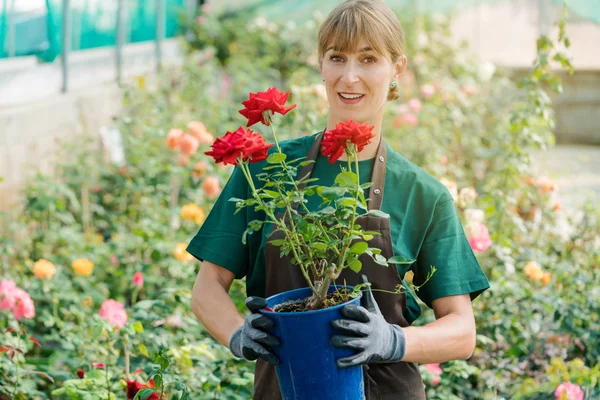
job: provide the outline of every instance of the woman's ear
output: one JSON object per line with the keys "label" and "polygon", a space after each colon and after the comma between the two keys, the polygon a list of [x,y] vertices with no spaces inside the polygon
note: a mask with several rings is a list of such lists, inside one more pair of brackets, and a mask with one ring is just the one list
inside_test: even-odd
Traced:
{"label": "woman's ear", "polygon": [[395,75],[399,80],[400,78],[404,72],[407,66],[407,57],[403,54],[397,61],[395,64]]}

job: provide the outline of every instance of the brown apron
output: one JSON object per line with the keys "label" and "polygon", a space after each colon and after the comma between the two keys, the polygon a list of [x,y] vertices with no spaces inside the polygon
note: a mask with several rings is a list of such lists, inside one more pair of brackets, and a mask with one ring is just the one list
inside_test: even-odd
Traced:
{"label": "brown apron", "polygon": [[[400,362],[392,364],[371,364],[364,367],[366,400],[388,400],[395,399],[418,400],[425,399],[424,388],[419,370],[415,363]],[[266,297],[286,291],[308,286],[298,266],[291,264],[289,257],[280,258],[279,247],[266,243]],[[359,260],[363,263],[361,273],[366,274],[373,288],[393,291],[397,285],[402,285],[402,280],[395,265],[384,267],[375,263],[369,256],[365,255]],[[281,399],[275,368],[260,358],[256,363],[254,400],[277,400]],[[367,215],[358,217],[357,223],[367,230],[381,232],[368,243],[370,247],[380,248],[384,257],[389,260],[393,254],[389,219]],[[382,137],[379,145],[371,179],[373,184],[370,189],[368,205],[369,209],[380,209],[384,193],[387,149]],[[406,310],[406,296],[376,292],[372,292],[386,320],[391,323],[405,327],[409,324],[403,314]],[[342,273],[336,282],[341,284],[356,285],[360,276],[347,268]],[[306,160],[317,160],[323,134],[318,134]],[[301,168],[299,176],[303,177],[312,172],[313,162]],[[283,233],[277,230],[270,236],[270,240],[283,238]],[[326,399],[335,400],[333,394]]]}

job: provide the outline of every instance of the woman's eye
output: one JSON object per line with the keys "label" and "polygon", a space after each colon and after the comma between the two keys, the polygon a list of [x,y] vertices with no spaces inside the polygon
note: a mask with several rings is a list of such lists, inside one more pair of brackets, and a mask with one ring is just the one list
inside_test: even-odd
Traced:
{"label": "woman's eye", "polygon": [[338,62],[342,60],[340,56],[335,55],[331,55],[333,56],[330,56],[330,60],[336,62]]}
{"label": "woman's eye", "polygon": [[374,57],[368,56],[370,57],[366,57],[363,61],[366,63],[375,63],[377,61],[375,57]]}

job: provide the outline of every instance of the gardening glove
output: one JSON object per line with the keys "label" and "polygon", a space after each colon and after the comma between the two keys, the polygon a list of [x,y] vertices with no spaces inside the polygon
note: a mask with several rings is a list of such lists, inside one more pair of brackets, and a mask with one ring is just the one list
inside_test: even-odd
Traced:
{"label": "gardening glove", "polygon": [[[341,310],[341,314],[349,319],[333,320],[332,327],[344,335],[334,335],[331,340],[332,346],[357,350],[357,354],[347,357],[338,359],[337,364],[340,368],[373,363],[393,363],[401,361],[405,354],[405,333],[400,326],[388,323],[383,316],[373,296],[371,289],[367,287],[363,292],[361,302],[362,306],[346,305]],[[364,284],[368,282],[366,276],[362,274],[361,279]]]}
{"label": "gardening glove", "polygon": [[270,348],[275,347],[280,345],[279,339],[265,331],[274,327],[274,321],[270,318],[260,313],[259,310],[267,307],[267,302],[264,298],[258,297],[248,297],[245,302],[246,307],[252,312],[245,318],[244,324],[232,335],[229,345],[230,350],[235,356],[249,360],[254,360],[261,358],[271,364],[278,365],[280,361]]}

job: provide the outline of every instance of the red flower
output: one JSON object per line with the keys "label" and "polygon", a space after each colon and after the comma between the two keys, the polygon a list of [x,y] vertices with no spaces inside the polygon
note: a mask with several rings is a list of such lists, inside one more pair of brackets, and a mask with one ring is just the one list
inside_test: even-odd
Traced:
{"label": "red flower", "polygon": [[102,369],[105,368],[105,364],[103,363],[95,362],[91,362],[91,366],[94,368]]}
{"label": "red flower", "polygon": [[265,160],[267,157],[267,151],[273,144],[267,144],[265,140],[260,134],[256,133],[251,130],[241,127],[233,132],[228,132],[221,138],[217,138],[212,147],[212,151],[206,152],[205,154],[213,157],[216,163],[220,163],[238,165],[238,157],[242,157],[244,161],[256,162]]}
{"label": "red flower", "polygon": [[132,279],[132,282],[134,286],[138,286],[139,287],[143,286],[144,281],[144,277],[142,273],[140,272],[135,272]]}
{"label": "red flower", "polygon": [[[265,125],[270,126],[270,115],[273,113],[278,113],[284,115],[288,112],[296,107],[296,105],[286,106],[284,105],[290,94],[289,92],[284,93],[278,91],[277,87],[273,87],[264,92],[250,93],[250,98],[241,103],[246,107],[238,112],[248,119],[247,128],[258,122],[261,122]],[[265,119],[265,111],[269,111],[272,112],[267,114]]]}
{"label": "red flower", "polygon": [[358,123],[352,120],[338,123],[334,129],[324,133],[324,137],[321,144],[323,147],[322,154],[329,157],[329,162],[333,163],[339,159],[344,152],[349,142],[357,146],[357,152],[362,151],[375,135],[372,131],[375,128],[365,123]]}
{"label": "red flower", "polygon": [[83,369],[78,369],[77,372],[77,376],[81,379],[83,379],[85,375],[85,373]]}
{"label": "red flower", "polygon": [[[125,389],[128,400],[132,400],[139,391],[146,388],[154,388],[155,386],[153,380],[154,379],[150,379],[147,384],[140,383],[136,380],[132,380],[126,379],[126,385],[127,385]],[[159,393],[153,393],[146,399],[151,400],[159,400]]]}

